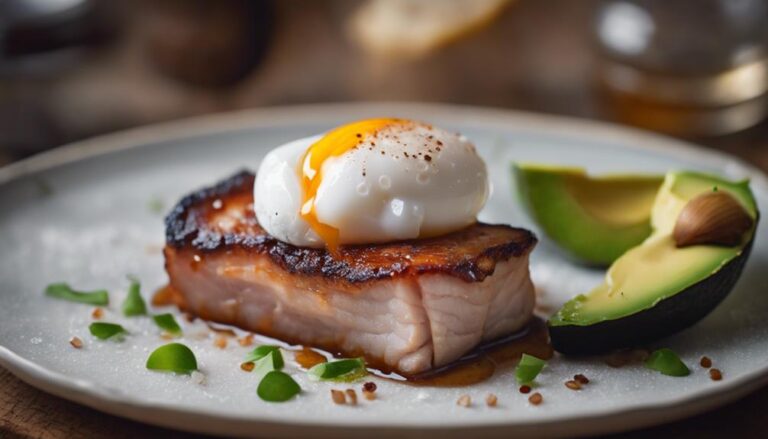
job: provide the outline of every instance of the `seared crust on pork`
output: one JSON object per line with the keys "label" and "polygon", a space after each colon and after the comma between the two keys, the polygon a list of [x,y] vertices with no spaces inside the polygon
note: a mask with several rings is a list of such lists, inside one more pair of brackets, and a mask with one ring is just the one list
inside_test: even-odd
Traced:
{"label": "seared crust on pork", "polygon": [[538,241],[530,231],[503,225],[477,223],[457,232],[434,238],[370,245],[342,246],[338,255],[334,256],[324,249],[301,248],[282,242],[272,237],[258,224],[253,209],[253,190],[254,173],[242,171],[212,187],[203,189],[183,198],[166,218],[166,245],[176,251],[191,250],[202,255],[223,252],[250,253],[254,255],[266,255],[277,265],[291,274],[323,278],[327,281],[353,284],[429,273],[450,275],[468,282],[480,282],[493,273],[499,262],[528,254]]}

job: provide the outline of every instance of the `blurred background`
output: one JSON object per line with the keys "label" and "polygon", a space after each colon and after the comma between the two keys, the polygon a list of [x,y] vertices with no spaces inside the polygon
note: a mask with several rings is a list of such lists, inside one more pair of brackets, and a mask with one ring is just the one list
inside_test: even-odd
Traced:
{"label": "blurred background", "polygon": [[768,0],[314,0],[1,0],[0,5],[0,165],[78,139],[145,124],[229,110],[302,103],[381,100],[441,102],[498,107],[618,122],[690,139],[706,146],[732,152],[768,170]]}

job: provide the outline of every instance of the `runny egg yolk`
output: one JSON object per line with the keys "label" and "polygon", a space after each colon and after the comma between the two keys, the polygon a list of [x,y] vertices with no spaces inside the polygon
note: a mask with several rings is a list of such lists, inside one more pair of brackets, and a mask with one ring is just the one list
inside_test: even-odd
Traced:
{"label": "runny egg yolk", "polygon": [[367,137],[375,134],[380,130],[392,125],[406,123],[406,120],[393,118],[377,118],[363,120],[344,125],[329,132],[319,140],[311,145],[306,151],[299,162],[300,166],[299,172],[300,184],[303,191],[303,199],[300,212],[301,217],[309,224],[312,229],[326,244],[330,251],[335,252],[339,246],[339,229],[320,222],[317,217],[315,207],[315,199],[323,178],[322,167],[325,161],[329,158],[339,156],[359,145]]}

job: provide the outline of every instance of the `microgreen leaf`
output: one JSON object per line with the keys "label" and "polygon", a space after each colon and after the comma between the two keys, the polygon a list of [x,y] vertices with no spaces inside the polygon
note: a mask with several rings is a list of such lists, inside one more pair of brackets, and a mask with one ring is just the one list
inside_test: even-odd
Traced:
{"label": "microgreen leaf", "polygon": [[367,372],[363,358],[355,358],[353,359],[345,359],[327,362],[318,364],[309,369],[308,373],[311,378],[318,380],[349,382],[353,381],[366,375]]}
{"label": "microgreen leaf", "polygon": [[301,388],[290,376],[283,372],[274,370],[267,373],[261,381],[257,389],[257,394],[262,400],[270,402],[283,402],[292,398],[296,395],[301,392]]}
{"label": "microgreen leaf", "polygon": [[117,324],[101,322],[95,322],[90,324],[89,329],[91,334],[99,339],[104,340],[109,339],[115,336],[120,335],[127,333],[127,332],[121,325]]}
{"label": "microgreen leaf", "polygon": [[177,336],[182,334],[181,328],[176,321],[173,315],[169,313],[166,313],[153,316],[153,319],[156,325],[167,332]]}
{"label": "microgreen leaf", "polygon": [[247,356],[245,360],[247,362],[256,362],[271,353],[275,351],[279,354],[279,358],[281,362],[279,368],[282,368],[283,365],[282,360],[282,356],[280,353],[278,346],[270,345],[263,345],[257,347],[251,352]]}
{"label": "microgreen leaf", "polygon": [[88,292],[84,292],[73,290],[67,283],[56,283],[46,286],[45,294],[51,297],[66,300],[93,305],[107,306],[109,302],[108,292],[105,290],[99,290]]}
{"label": "microgreen leaf", "polygon": [[667,348],[663,348],[653,352],[645,362],[645,366],[649,368],[657,371],[665,375],[679,377],[687,376],[690,374],[690,370],[672,350]]}
{"label": "microgreen leaf", "polygon": [[126,297],[122,305],[122,311],[125,316],[131,316],[146,315],[147,311],[145,302],[140,293],[140,284],[137,279],[130,278],[131,283]]}
{"label": "microgreen leaf", "polygon": [[147,369],[165,372],[173,372],[181,374],[187,374],[197,370],[197,362],[194,353],[185,345],[178,343],[172,343],[161,346],[150,354],[146,364]]}
{"label": "microgreen leaf", "polygon": [[515,370],[515,375],[519,384],[529,384],[533,382],[546,364],[544,360],[538,358],[524,353],[521,358]]}
{"label": "microgreen leaf", "polygon": [[254,369],[256,376],[262,377],[271,371],[278,370],[282,369],[284,365],[284,361],[281,352],[278,350],[273,350],[265,356],[258,360],[256,362]]}

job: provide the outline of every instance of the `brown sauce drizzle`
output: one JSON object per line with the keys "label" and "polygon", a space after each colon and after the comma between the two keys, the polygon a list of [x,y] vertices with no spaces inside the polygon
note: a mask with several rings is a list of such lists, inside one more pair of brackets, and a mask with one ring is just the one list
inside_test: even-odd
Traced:
{"label": "brown sauce drizzle", "polygon": [[171,285],[167,285],[157,290],[152,297],[151,302],[152,306],[166,306],[175,305],[176,301],[175,298],[179,295]]}
{"label": "brown sauce drizzle", "polygon": [[523,330],[504,338],[481,345],[455,362],[437,369],[410,377],[398,377],[386,376],[414,386],[447,387],[461,387],[479,383],[491,378],[497,370],[513,367],[524,353],[546,360],[550,359],[554,352],[549,342],[548,330],[544,321],[535,316]]}
{"label": "brown sauce drizzle", "polygon": [[207,327],[213,332],[219,335],[233,338],[237,336],[236,332],[232,329],[226,327],[222,327],[215,324],[211,322],[206,322]]}
{"label": "brown sauce drizzle", "polygon": [[[551,358],[554,352],[549,340],[548,332],[545,321],[538,317],[533,317],[524,329],[508,336],[481,345],[459,359],[449,364],[424,373],[406,377],[398,374],[369,369],[374,375],[409,385],[429,387],[461,387],[480,383],[492,377],[497,370],[514,367],[523,353],[547,360]],[[297,346],[294,355],[296,362],[303,368],[308,369],[318,364],[328,361],[327,357],[336,356],[331,354],[323,355],[326,351],[306,346]],[[176,305],[180,295],[169,285],[157,290],[152,299],[152,305],[157,306]],[[231,336],[235,332],[209,325],[211,329]]]}
{"label": "brown sauce drizzle", "polygon": [[309,369],[318,364],[322,363],[327,362],[326,357],[312,349],[305,346],[300,349],[302,350],[294,352],[294,357],[297,363],[302,367],[306,369]]}

